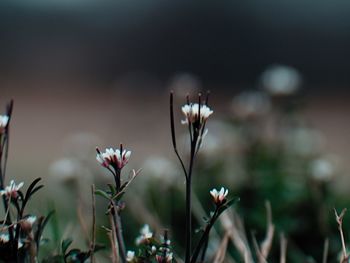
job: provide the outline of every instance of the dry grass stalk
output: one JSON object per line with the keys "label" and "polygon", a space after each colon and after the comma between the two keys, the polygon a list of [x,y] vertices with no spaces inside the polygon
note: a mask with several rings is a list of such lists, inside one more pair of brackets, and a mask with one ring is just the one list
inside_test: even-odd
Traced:
{"label": "dry grass stalk", "polygon": [[136,171],[134,169],[131,171],[131,175],[129,175],[129,179],[126,183],[122,190],[115,195],[112,199],[111,201],[115,200],[116,199],[125,192],[128,187],[131,183],[140,173],[142,169],[140,169]]}
{"label": "dry grass stalk", "polygon": [[113,216],[110,212],[109,214],[109,217],[111,228],[107,233],[111,243],[111,251],[112,249],[111,257],[112,263],[119,263],[119,250],[116,233],[116,228],[114,222]]}
{"label": "dry grass stalk", "polygon": [[225,230],[229,235],[230,240],[237,249],[241,255],[244,260],[245,263],[252,263],[254,262],[252,256],[251,250],[250,250],[242,221],[237,214],[233,214],[232,212],[230,216],[227,211],[221,215],[220,220]]}
{"label": "dry grass stalk", "polygon": [[322,263],[327,263],[328,254],[329,246],[329,239],[327,239],[329,238],[325,239],[324,245],[323,256]]}
{"label": "dry grass stalk", "polygon": [[267,258],[271,249],[274,235],[275,227],[272,222],[272,213],[271,206],[270,202],[266,201],[265,206],[266,206],[267,218],[267,223],[266,234],[265,238],[259,247],[258,243],[254,235],[252,235],[253,244],[258,258],[258,262],[261,263],[267,263]]}
{"label": "dry grass stalk", "polygon": [[252,234],[252,238],[253,244],[258,260],[259,263],[267,263],[267,262],[265,258],[262,254],[257,241],[255,236],[253,232]]}
{"label": "dry grass stalk", "polygon": [[92,197],[92,230],[90,246],[90,251],[91,255],[90,257],[91,263],[95,263],[95,259],[94,254],[96,242],[96,206],[95,191],[95,187],[94,183],[91,187]]}
{"label": "dry grass stalk", "polygon": [[274,235],[275,227],[272,222],[272,214],[271,205],[269,201],[266,201],[265,206],[266,206],[267,216],[267,225],[266,236],[264,240],[261,244],[260,249],[261,253],[265,260],[266,261],[272,246],[273,237]]}
{"label": "dry grass stalk", "polygon": [[338,224],[338,229],[341,237],[342,249],[342,255],[340,261],[340,263],[347,263],[349,259],[349,256],[346,250],[346,246],[344,236],[342,227],[343,219],[347,210],[345,207],[340,214],[337,213],[336,209],[334,209],[336,220]]}
{"label": "dry grass stalk", "polygon": [[214,259],[213,262],[216,263],[223,263],[225,259],[226,252],[229,239],[229,233],[227,232],[224,236],[221,242]]}
{"label": "dry grass stalk", "polygon": [[280,236],[280,248],[281,252],[280,257],[280,263],[286,263],[287,247],[287,240],[284,235],[283,232]]}
{"label": "dry grass stalk", "polygon": [[7,229],[6,226],[5,227],[10,211],[10,206],[11,200],[11,196],[7,199],[9,199],[8,202],[7,208],[5,214],[5,215],[2,226],[1,227],[1,231],[2,231],[6,229]]}

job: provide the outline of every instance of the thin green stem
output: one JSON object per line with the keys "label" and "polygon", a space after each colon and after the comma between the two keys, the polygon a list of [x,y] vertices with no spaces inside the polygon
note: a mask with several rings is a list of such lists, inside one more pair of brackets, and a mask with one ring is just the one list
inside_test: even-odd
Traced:
{"label": "thin green stem", "polygon": [[192,202],[191,198],[192,184],[192,174],[195,155],[196,146],[197,142],[197,134],[194,134],[193,140],[191,142],[191,153],[189,167],[186,180],[186,233],[186,246],[185,263],[189,263],[190,262],[191,254],[192,232]]}
{"label": "thin green stem", "polygon": [[[218,207],[216,207],[216,209],[214,213],[206,227],[202,236],[197,245],[191,258],[190,263],[194,263],[196,262],[202,247],[206,243],[209,236],[210,231],[214,224],[218,216]],[[205,250],[203,253],[205,254]],[[206,249],[205,247],[204,249]]]}

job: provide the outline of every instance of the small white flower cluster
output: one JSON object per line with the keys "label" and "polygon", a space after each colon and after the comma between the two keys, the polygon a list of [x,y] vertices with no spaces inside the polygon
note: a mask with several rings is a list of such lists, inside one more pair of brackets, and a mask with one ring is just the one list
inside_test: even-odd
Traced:
{"label": "small white flower cluster", "polygon": [[217,189],[212,189],[210,192],[211,196],[213,197],[214,203],[218,206],[226,202],[226,197],[228,194],[228,190],[223,187],[221,187],[220,191],[215,190]]}
{"label": "small white flower cluster", "polygon": [[8,125],[9,117],[10,116],[4,115],[0,115],[0,134],[2,134],[7,126]]}
{"label": "small white flower cluster", "polygon": [[192,104],[191,102],[191,104],[187,104],[182,107],[182,111],[186,118],[186,119],[182,121],[182,124],[185,124],[198,123],[201,125],[204,123],[213,112],[207,105],[200,105],[197,103]]}
{"label": "small white flower cluster", "polygon": [[17,185],[15,184],[14,180],[11,180],[10,183],[10,185],[5,187],[5,189],[1,190],[0,191],[0,195],[6,195],[6,197],[10,198],[17,198],[19,189],[25,184],[22,182]]}
{"label": "small white flower cluster", "polygon": [[156,259],[158,263],[162,263],[164,262],[168,263],[172,262],[173,258],[173,253],[171,252],[166,252],[165,259],[163,255],[156,255]]}
{"label": "small white flower cluster", "polygon": [[114,168],[121,169],[128,163],[131,153],[131,151],[117,149],[113,150],[113,148],[107,148],[104,153],[101,153],[97,148],[97,154],[96,158],[99,163],[103,166],[108,168],[108,167],[112,166]]}
{"label": "small white flower cluster", "polygon": [[7,234],[1,234],[0,237],[0,243],[4,244],[8,242],[9,240],[9,235]]}
{"label": "small white flower cluster", "polygon": [[153,237],[153,233],[150,230],[150,228],[148,224],[146,224],[141,228],[140,232],[140,236],[137,237],[135,242],[136,242],[137,246],[138,245],[142,244],[148,241],[148,239],[152,238]]}

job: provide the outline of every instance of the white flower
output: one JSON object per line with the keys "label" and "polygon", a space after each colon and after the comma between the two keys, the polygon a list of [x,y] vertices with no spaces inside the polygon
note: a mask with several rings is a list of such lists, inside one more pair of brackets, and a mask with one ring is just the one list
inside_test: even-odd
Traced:
{"label": "white flower", "polygon": [[152,254],[155,254],[157,250],[156,246],[152,246],[151,248]]}
{"label": "white flower", "polygon": [[11,180],[10,183],[10,185],[5,187],[5,189],[1,190],[0,191],[0,195],[6,195],[9,199],[9,197],[14,198],[16,198],[18,194],[17,193],[20,188],[25,184],[22,182],[17,185],[15,184],[14,180]]}
{"label": "white flower", "polygon": [[215,190],[217,189],[212,189],[210,192],[216,205],[220,205],[224,203],[226,201],[226,197],[228,193],[228,190],[223,187],[221,187],[220,191]]}
{"label": "white flower", "polygon": [[150,230],[150,228],[148,224],[146,224],[141,228],[140,232],[140,236],[136,238],[136,244],[139,245],[143,243],[149,241],[147,240],[153,237],[153,233]]}
{"label": "white flower", "polygon": [[29,216],[20,221],[20,223],[21,229],[27,232],[30,232],[32,230],[34,222],[35,223],[37,219],[37,217],[35,216]]}
{"label": "white flower", "polygon": [[191,104],[187,104],[182,107],[182,111],[186,118],[186,119],[182,121],[182,124],[194,123],[199,122],[199,125],[202,125],[208,118],[213,112],[207,105],[200,105],[197,103],[192,104],[191,102]]}
{"label": "white flower", "polygon": [[131,153],[131,151],[124,150],[120,149],[117,149],[113,150],[113,148],[107,148],[104,153],[101,153],[97,148],[97,154],[96,158],[99,163],[104,167],[108,167],[112,166],[112,167],[117,169],[121,169],[128,163]]}
{"label": "white flower", "polygon": [[126,260],[128,262],[132,262],[134,260],[135,256],[135,252],[133,251],[129,251],[131,250],[127,251]]}
{"label": "white flower", "polygon": [[33,225],[37,219],[37,217],[35,216],[30,216],[26,218],[25,221],[30,224]]}
{"label": "white flower", "polygon": [[5,129],[8,123],[9,119],[10,118],[6,115],[0,115],[0,133],[4,133],[3,132]]}

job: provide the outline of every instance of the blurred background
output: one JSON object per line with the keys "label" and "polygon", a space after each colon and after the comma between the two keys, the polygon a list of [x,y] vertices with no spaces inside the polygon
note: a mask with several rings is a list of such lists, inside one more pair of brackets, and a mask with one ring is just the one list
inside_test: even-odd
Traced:
{"label": "blurred background", "polygon": [[[75,201],[68,205],[61,193],[70,192],[66,197],[87,203],[90,198],[89,184],[101,180],[108,183],[109,178],[95,161],[95,147],[117,146],[121,142],[133,152],[128,169],[145,168],[141,180],[154,176],[156,181],[164,178],[171,170],[177,184],[183,185],[183,180],[178,173],[179,167],[171,148],[168,105],[169,90],[175,90],[178,121],[182,118],[180,108],[189,92],[193,99],[199,91],[211,91],[210,104],[215,113],[210,120],[208,139],[202,149],[212,157],[204,161],[201,172],[208,175],[207,181],[199,182],[199,196],[204,196],[217,183],[224,183],[243,198],[241,213],[248,218],[248,227],[263,229],[264,223],[258,220],[264,213],[264,199],[275,199],[270,193],[277,188],[284,192],[290,185],[281,186],[277,182],[284,175],[292,185],[292,204],[298,203],[295,214],[306,214],[303,220],[319,218],[319,210],[312,214],[304,205],[311,197],[296,193],[293,189],[310,190],[309,179],[322,181],[316,200],[331,200],[322,213],[333,216],[331,209],[347,203],[350,165],[349,116],[350,52],[350,3],[343,1],[247,1],[243,2],[181,1],[117,1],[77,0],[71,1],[17,0],[0,2],[0,104],[4,106],[12,97],[15,102],[12,130],[8,177],[28,182],[35,177],[42,176],[47,186],[41,197],[49,202],[37,202],[33,209],[42,210],[54,205],[61,215],[75,217]],[[300,221],[286,222],[278,215],[280,228],[298,240],[306,239],[292,227]],[[151,209],[160,209],[159,215],[168,227],[173,223],[165,207],[157,207],[157,201]],[[298,247],[299,255],[319,254],[316,246],[304,250]],[[273,212],[284,214],[291,208],[272,203]],[[316,239],[323,245],[323,237],[330,234],[323,219],[324,230]],[[258,215],[250,215],[243,207],[261,210]],[[215,180],[209,177],[219,171],[223,179]],[[178,131],[180,137],[186,131],[179,124]],[[256,198],[251,193],[264,189]],[[135,191],[141,186],[131,186]]]}

